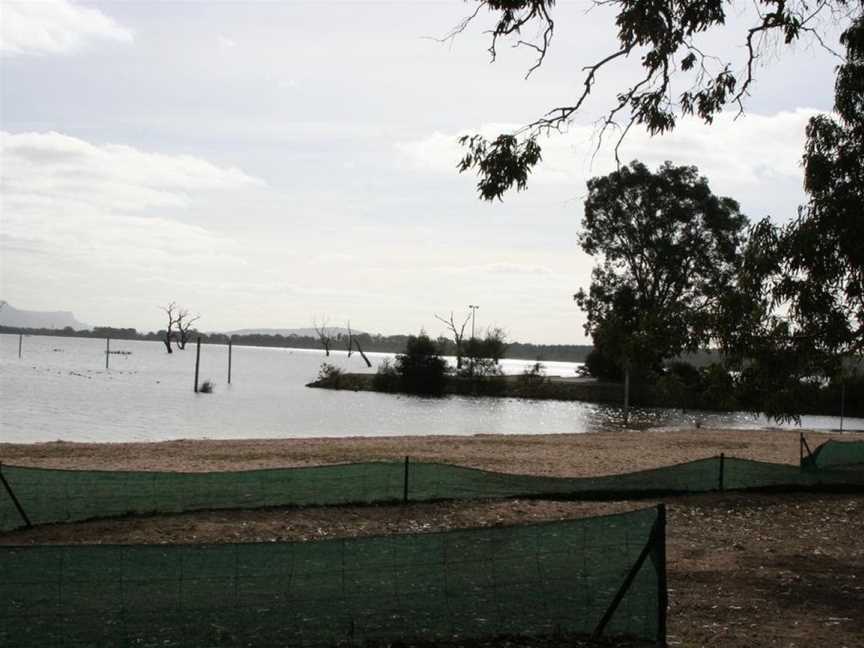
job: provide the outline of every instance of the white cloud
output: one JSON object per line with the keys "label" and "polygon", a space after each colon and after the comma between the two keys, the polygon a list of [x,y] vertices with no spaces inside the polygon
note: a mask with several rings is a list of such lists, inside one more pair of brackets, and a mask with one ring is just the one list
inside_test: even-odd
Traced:
{"label": "white cloud", "polygon": [[535,276],[551,276],[555,274],[553,270],[547,266],[531,264],[506,262],[497,262],[479,265],[436,267],[434,271],[454,275],[464,275],[475,276],[484,275],[495,276],[502,275],[534,277]]}
{"label": "white cloud", "polygon": [[0,52],[12,54],[59,54],[77,51],[93,40],[108,40],[127,43],[133,41],[133,33],[96,9],[81,6],[65,0],[15,1],[4,0],[0,9]]}
{"label": "white cloud", "polygon": [[[711,126],[692,119],[683,120],[671,134],[654,137],[635,130],[628,135],[619,152],[622,162],[638,159],[653,167],[670,159],[674,164],[694,164],[709,180],[715,192],[738,199],[755,219],[767,213],[784,218],[794,216],[796,204],[803,200],[801,158],[807,122],[818,110],[800,108],[771,115],[747,114],[737,119],[732,112],[721,114]],[[558,186],[571,188],[580,194],[584,193],[586,179],[613,171],[615,132],[608,135],[596,157],[591,158],[597,143],[593,126],[572,125],[567,132],[541,139],[543,159],[529,179],[529,186]],[[450,134],[436,132],[423,139],[397,143],[397,152],[419,171],[456,175],[455,164],[463,153],[456,140],[462,132]],[[514,130],[514,124],[483,125],[478,131],[488,136]]]}
{"label": "white cloud", "polygon": [[0,248],[4,257],[4,287],[27,291],[39,285],[40,281],[66,284],[77,277],[103,281],[109,278],[129,284],[138,281],[173,283],[178,276],[203,276],[224,268],[229,272],[244,268],[246,252],[229,237],[202,226],[178,220],[179,214],[205,212],[213,200],[263,183],[237,169],[220,167],[200,158],[143,152],[128,146],[98,145],[57,133],[12,133],[0,132],[2,217],[0,221]]}
{"label": "white cloud", "polygon": [[74,205],[95,207],[113,212],[141,212],[152,208],[188,206],[194,200],[195,192],[236,189],[264,184],[236,168],[222,168],[202,159],[186,155],[168,155],[144,152],[128,146],[111,144],[95,145],[80,139],[54,132],[14,134],[0,131],[0,149],[3,153],[2,188],[6,205],[24,208],[55,208]]}

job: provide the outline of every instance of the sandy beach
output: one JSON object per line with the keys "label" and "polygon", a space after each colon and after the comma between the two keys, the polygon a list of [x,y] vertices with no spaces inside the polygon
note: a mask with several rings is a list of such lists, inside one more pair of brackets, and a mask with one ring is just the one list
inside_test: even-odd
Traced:
{"label": "sandy beach", "polygon": [[[408,456],[417,461],[439,461],[503,472],[574,477],[614,474],[675,464],[725,453],[729,456],[780,463],[799,464],[799,432],[779,429],[753,430],[727,430],[692,428],[640,430],[585,434],[376,437],[238,440],[184,440],[148,443],[85,443],[55,442],[32,444],[0,444],[0,461],[6,464],[76,469],[189,471],[214,471],[303,466],[373,460],[397,460]],[[839,440],[862,437],[858,435],[804,431],[811,449],[831,438]]]}

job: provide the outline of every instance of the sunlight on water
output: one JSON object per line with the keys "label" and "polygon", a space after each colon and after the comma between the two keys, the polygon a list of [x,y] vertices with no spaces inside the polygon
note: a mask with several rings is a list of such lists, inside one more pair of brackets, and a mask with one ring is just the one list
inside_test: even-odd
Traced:
{"label": "sunlight on water", "polygon": [[[215,392],[209,395],[193,393],[195,345],[168,355],[160,342],[111,340],[111,350],[129,353],[110,355],[110,369],[105,369],[105,340],[34,336],[24,338],[22,359],[18,360],[18,336],[0,334],[0,440],[8,442],[66,441],[143,441],[188,438],[251,438],[437,435],[582,433],[620,429],[621,408],[604,405],[574,402],[458,397],[433,399],[363,392],[338,392],[304,387],[315,378],[323,360],[352,372],[370,371],[357,353],[349,359],[343,351],[333,352],[328,360],[317,350],[234,347],[231,385],[227,384],[227,346],[202,345],[200,379],[215,382]],[[657,409],[634,409],[631,427],[692,425],[697,418],[706,426],[763,427],[769,422],[743,413],[718,414]],[[836,430],[840,419],[829,417],[804,417],[803,426]],[[577,363],[545,362],[549,375],[574,376]],[[533,361],[507,360],[502,364],[506,373],[519,373],[532,365]],[[845,428],[864,429],[864,419],[846,419]],[[368,354],[374,366],[393,354]]]}

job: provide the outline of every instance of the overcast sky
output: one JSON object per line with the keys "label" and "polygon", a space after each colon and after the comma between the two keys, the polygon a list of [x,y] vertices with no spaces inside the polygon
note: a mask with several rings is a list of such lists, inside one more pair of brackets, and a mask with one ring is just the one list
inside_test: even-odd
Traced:
{"label": "overcast sky", "polygon": [[[436,41],[472,9],[464,2],[92,2],[0,2],[2,86],[2,198],[0,218],[0,299],[29,310],[70,310],[85,323],[155,329],[164,326],[159,306],[173,300],[201,314],[202,330],[309,326],[315,317],[373,332],[444,332],[433,316],[477,304],[477,326],[501,325],[512,339],[550,343],[585,343],[582,320],[571,294],[588,283],[592,261],[577,246],[586,179],[613,169],[609,145],[591,162],[593,123],[639,66],[636,59],[604,74],[589,105],[567,134],[544,142],[544,161],[524,194],[508,196],[502,205],[479,202],[473,177],[456,173],[459,133],[481,131],[491,134],[534,119],[549,108],[572,101],[581,84],[580,68],[614,50],[614,24],[606,8],[587,12],[588,2],[560,2],[554,45],[544,65],[527,80],[523,78],[533,59],[528,51],[502,47],[498,61],[490,65],[482,21],[446,45]],[[752,221],[769,214],[779,222],[790,219],[803,199],[800,157],[808,117],[832,108],[834,58],[817,48],[802,44],[760,67],[746,116],[723,115],[711,128],[685,120],[673,135],[653,139],[634,131],[621,155],[656,166],[665,160],[698,166],[716,193],[735,197]],[[727,35],[708,39],[705,46],[741,62],[741,15]]]}

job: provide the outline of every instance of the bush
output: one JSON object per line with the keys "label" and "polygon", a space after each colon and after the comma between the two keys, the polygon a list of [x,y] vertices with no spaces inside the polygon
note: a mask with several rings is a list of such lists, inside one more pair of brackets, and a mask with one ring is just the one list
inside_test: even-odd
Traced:
{"label": "bush", "polygon": [[343,371],[339,368],[329,363],[325,362],[320,365],[317,382],[323,386],[338,388],[342,381],[343,375]]}
{"label": "bush", "polygon": [[484,339],[472,338],[463,344],[463,366],[458,370],[458,375],[462,377],[478,377],[482,378],[494,376],[499,376],[503,373],[498,365],[506,350],[507,346],[504,339],[504,332],[500,329],[490,329]]}
{"label": "bush", "polygon": [[199,393],[203,393],[208,394],[213,393],[215,385],[211,380],[205,380],[199,387]]}
{"label": "bush", "polygon": [[397,368],[392,365],[388,358],[381,362],[373,379],[373,386],[376,391],[389,392],[394,392],[399,390],[400,384],[400,376]]}
{"label": "bush", "polygon": [[532,367],[523,371],[521,375],[519,375],[517,379],[520,387],[533,387],[544,383],[547,379],[544,365],[538,360]]}
{"label": "bush", "polygon": [[446,363],[439,353],[438,346],[423,332],[417,336],[409,336],[404,353],[396,357],[396,365],[395,370],[399,376],[399,386],[401,390],[410,393],[426,395],[439,395],[443,393],[446,380]]}

